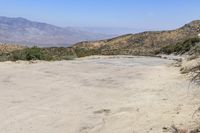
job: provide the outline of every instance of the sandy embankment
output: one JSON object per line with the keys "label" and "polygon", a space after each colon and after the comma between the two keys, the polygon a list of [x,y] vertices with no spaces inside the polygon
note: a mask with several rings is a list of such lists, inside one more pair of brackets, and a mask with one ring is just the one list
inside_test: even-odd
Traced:
{"label": "sandy embankment", "polygon": [[163,133],[163,127],[169,127],[173,124],[181,128],[192,128],[198,125],[198,111],[192,119],[193,112],[200,106],[200,92],[193,84],[188,91],[188,81],[179,73],[179,68],[169,67],[169,65],[172,61],[156,58],[143,57],[133,58],[98,58],[94,59],[90,57],[72,61],[50,62],[40,62],[35,64],[21,63],[0,63],[0,133],[148,133]]}

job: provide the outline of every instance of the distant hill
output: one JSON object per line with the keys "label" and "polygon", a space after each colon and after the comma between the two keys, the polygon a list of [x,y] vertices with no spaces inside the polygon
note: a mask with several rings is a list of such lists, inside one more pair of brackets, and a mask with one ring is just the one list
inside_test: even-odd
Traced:
{"label": "distant hill", "polygon": [[72,44],[83,41],[97,40],[111,37],[110,35],[95,33],[79,30],[76,28],[64,28],[44,23],[36,22],[28,20],[24,18],[16,18],[0,17],[0,42],[3,43],[11,43],[24,44],[30,46],[34,45],[47,47],[54,46],[69,46]]}
{"label": "distant hill", "polygon": [[112,39],[108,39],[99,41],[87,41],[78,43],[73,46],[73,47],[79,55],[77,56],[85,56],[98,54],[105,55],[115,55],[122,54],[143,55],[155,55],[160,49],[169,45],[174,45],[179,42],[183,42],[191,38],[197,38],[200,32],[200,20],[195,20],[197,21],[192,21],[191,23],[187,24],[182,27],[175,30],[163,31],[148,32],[144,32],[136,34],[130,34],[117,37]]}
{"label": "distant hill", "polygon": [[133,33],[131,34],[139,33],[145,31],[147,31],[147,29],[137,28],[133,28],[117,27],[74,27],[72,28],[76,28],[76,29],[90,32],[104,34],[113,35],[113,37],[116,36],[114,37],[126,34],[128,34]]}
{"label": "distant hill", "polygon": [[69,47],[65,48],[59,47],[39,48],[35,47],[31,48],[23,47],[16,45],[17,46],[11,45],[0,45],[0,53],[2,53],[0,57],[0,61],[15,60],[27,60],[31,59],[48,60],[55,60],[72,59],[77,57],[81,57],[93,55],[136,55],[136,56],[140,55],[144,56],[145,55],[149,56],[154,55],[161,53],[169,54],[173,53],[178,54],[182,54],[187,53],[190,55],[200,55],[200,35],[199,37],[200,29],[200,20],[196,20],[181,27],[175,30],[163,31],[148,32],[144,32],[136,34],[129,34],[110,39],[103,40],[97,41],[87,41],[81,42]]}

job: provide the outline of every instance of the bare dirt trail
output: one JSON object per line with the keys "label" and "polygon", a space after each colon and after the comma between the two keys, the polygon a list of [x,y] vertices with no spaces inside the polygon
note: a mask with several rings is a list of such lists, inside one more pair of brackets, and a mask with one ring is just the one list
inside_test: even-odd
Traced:
{"label": "bare dirt trail", "polygon": [[90,57],[71,61],[49,62],[41,62],[34,64],[29,64],[25,62],[15,63],[8,62],[0,64],[0,133],[160,133],[164,132],[163,127],[169,127],[173,124],[181,128],[193,128],[199,124],[198,117],[198,112],[192,117],[193,113],[200,105],[200,92],[193,84],[188,91],[188,81],[179,72],[179,68],[169,67],[169,65],[172,61],[157,58],[143,57],[137,57],[133,58],[127,57],[117,57],[113,58],[103,57]]}

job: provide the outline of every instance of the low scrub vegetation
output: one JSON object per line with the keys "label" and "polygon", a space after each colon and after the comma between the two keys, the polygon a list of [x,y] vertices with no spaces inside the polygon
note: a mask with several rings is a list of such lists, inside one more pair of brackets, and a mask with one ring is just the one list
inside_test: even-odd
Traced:
{"label": "low scrub vegetation", "polygon": [[162,48],[160,52],[166,54],[172,54],[172,53],[176,54],[180,54],[180,55],[184,54],[188,52],[196,45],[200,42],[200,38],[193,38],[189,39],[183,42],[180,42],[176,44],[169,45],[165,47]]}
{"label": "low scrub vegetation", "polygon": [[77,56],[78,57],[82,57],[94,55],[100,55],[101,53],[102,52],[98,50],[100,49],[96,49],[82,48],[75,48],[75,50],[74,50]]}
{"label": "low scrub vegetation", "polygon": [[64,60],[71,60],[75,58],[76,56],[73,51],[72,49],[68,48],[43,48],[33,47],[31,48],[27,48],[20,50],[13,51],[8,53],[1,53],[0,57],[0,61],[12,61],[23,60],[27,61],[34,60],[43,60],[47,61]]}
{"label": "low scrub vegetation", "polygon": [[185,66],[181,68],[182,73],[186,73],[190,75],[191,79],[192,82],[196,82],[200,83],[200,66],[199,62],[200,52],[200,38],[192,38],[182,42],[180,42],[174,45],[169,45],[165,47],[163,47],[160,51],[165,54],[176,54],[181,55],[185,54],[190,56],[187,59],[187,63],[190,63]]}

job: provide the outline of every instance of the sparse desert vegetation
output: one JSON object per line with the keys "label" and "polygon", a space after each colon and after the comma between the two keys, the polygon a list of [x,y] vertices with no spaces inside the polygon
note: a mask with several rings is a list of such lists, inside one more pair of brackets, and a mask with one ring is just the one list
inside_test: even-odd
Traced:
{"label": "sparse desert vegetation", "polygon": [[26,60],[24,61],[37,60],[53,61],[60,60],[71,60],[75,58],[76,56],[76,54],[74,54],[73,50],[69,48],[55,48],[57,47],[45,48],[33,47],[31,48],[26,48],[12,51],[8,52],[2,52],[0,56],[0,61],[9,61]]}
{"label": "sparse desert vegetation", "polygon": [[193,54],[193,55],[196,54],[200,54],[200,53],[197,52],[200,52],[194,49],[197,49],[197,45],[199,45],[200,43],[200,38],[192,38],[187,40],[186,40],[182,42],[177,42],[179,43],[169,45],[162,48],[161,48],[160,52],[166,54],[172,54],[181,55],[186,54],[186,53],[190,55]]}

